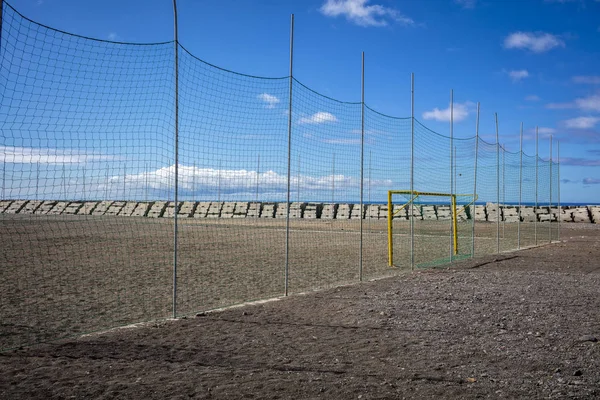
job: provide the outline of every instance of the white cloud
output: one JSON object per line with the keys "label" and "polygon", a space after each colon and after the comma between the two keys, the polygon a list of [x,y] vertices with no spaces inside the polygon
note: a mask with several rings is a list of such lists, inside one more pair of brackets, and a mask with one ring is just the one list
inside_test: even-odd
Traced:
{"label": "white cloud", "polygon": [[556,47],[565,47],[564,41],[557,36],[552,34],[541,32],[514,32],[504,39],[504,47],[508,49],[524,49],[536,53],[542,53],[550,50]]}
{"label": "white cloud", "polygon": [[584,178],[582,182],[586,185],[593,184],[600,184],[600,179],[594,178]]}
{"label": "white cloud", "polygon": [[572,79],[574,83],[585,84],[590,84],[594,85],[596,84],[600,84],[600,76],[574,76]]}
{"label": "white cloud", "polygon": [[508,72],[508,74],[513,81],[513,82],[517,82],[525,78],[529,77],[529,74],[527,70],[513,70]]}
{"label": "white cloud", "polygon": [[280,99],[273,95],[267,93],[263,93],[259,95],[258,94],[257,98],[267,104],[264,106],[269,109],[273,109],[280,101]]}
{"label": "white cloud", "polygon": [[112,156],[84,153],[80,151],[71,149],[35,148],[20,147],[0,146],[0,161],[9,163],[22,164],[80,164],[93,161],[114,160],[118,157]]}
{"label": "white cloud", "polygon": [[[423,118],[427,120],[434,120],[442,122],[450,122],[451,116],[450,106],[446,109],[441,110],[437,108],[423,113]],[[453,118],[454,122],[459,122],[467,118],[469,112],[469,108],[472,103],[468,102],[464,103],[454,103],[453,108]]]}
{"label": "white cloud", "polygon": [[[251,193],[255,191],[258,182],[259,190],[266,191],[285,191],[287,187],[287,175],[278,173],[271,170],[259,173],[242,169],[237,170],[204,168],[180,165],[178,172],[180,188],[185,191],[213,191],[220,190],[225,193]],[[338,189],[361,187],[359,177],[347,176],[340,174],[319,176],[298,175],[290,177],[290,184],[292,188],[307,191],[330,190],[333,182]],[[175,164],[151,172],[127,175],[125,179],[126,184],[133,187],[142,187],[147,185],[152,189],[163,190],[172,188],[175,170]],[[370,183],[375,186],[391,186],[392,180],[374,180]],[[123,182],[123,176],[115,176],[110,178],[109,183]]]}
{"label": "white cloud", "polygon": [[[539,127],[538,129],[538,133],[540,134],[547,135],[556,133],[556,129],[547,127]],[[535,129],[534,130],[535,132]]]}
{"label": "white cloud", "polygon": [[534,102],[539,101],[542,99],[539,96],[535,95],[528,95],[530,96],[526,96],[525,99],[526,101],[530,101]]}
{"label": "white cloud", "polygon": [[336,122],[337,118],[332,114],[328,112],[318,112],[310,116],[301,118],[300,118],[298,122],[300,124],[319,124],[329,122]]}
{"label": "white cloud", "polygon": [[477,2],[477,0],[454,0],[455,3],[466,9],[474,9]]}
{"label": "white cloud", "polygon": [[397,10],[379,5],[368,5],[369,0],[326,0],[319,10],[322,14],[331,17],[345,16],[350,21],[360,26],[387,26],[390,20],[395,21],[404,25],[414,25],[415,23],[412,19],[401,14]]}
{"label": "white cloud", "polygon": [[583,98],[576,98],[573,102],[563,103],[550,103],[546,105],[546,108],[551,109],[570,109],[575,108],[586,111],[591,111],[600,112],[600,95],[593,95]]}
{"label": "white cloud", "polygon": [[563,121],[564,127],[575,129],[588,129],[593,128],[599,121],[600,123],[600,118],[596,117],[579,117]]}

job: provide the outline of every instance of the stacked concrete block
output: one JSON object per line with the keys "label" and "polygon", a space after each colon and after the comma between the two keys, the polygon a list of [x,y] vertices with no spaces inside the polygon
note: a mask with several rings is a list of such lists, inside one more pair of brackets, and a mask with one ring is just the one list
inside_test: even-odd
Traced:
{"label": "stacked concrete block", "polygon": [[400,220],[407,220],[408,218],[408,209],[409,205],[403,206],[405,205],[394,205],[393,208],[393,219]]}
{"label": "stacked concrete block", "polygon": [[246,216],[249,218],[258,218],[261,216],[262,204],[263,203],[257,202],[251,202],[253,203],[249,203],[247,210]]}
{"label": "stacked concrete block", "polygon": [[412,218],[416,220],[422,220],[423,218],[423,214],[421,205],[413,203],[412,207],[412,209],[410,203],[407,207],[407,215],[411,216],[412,213]]}
{"label": "stacked concrete block", "polygon": [[211,202],[211,203],[206,215],[206,218],[219,218],[221,215],[221,210],[223,206],[223,202]]}
{"label": "stacked concrete block", "polygon": [[210,207],[211,202],[199,202],[196,207],[193,216],[195,218],[205,218],[207,214]]}
{"label": "stacked concrete block", "polygon": [[487,221],[487,217],[486,210],[485,206],[481,205],[474,205],[473,207],[472,205],[473,215],[476,221]]}
{"label": "stacked concrete block", "polygon": [[[336,218],[336,216],[338,209],[338,204],[323,204],[320,218],[323,219],[332,219]],[[349,215],[348,213],[345,215]]]}
{"label": "stacked concrete block", "polygon": [[[175,202],[171,201],[167,203],[163,213],[161,217],[164,218],[173,218],[175,214]],[[181,206],[183,202],[178,202],[178,210]]]}
{"label": "stacked concrete block", "polygon": [[305,206],[304,211],[303,218],[310,219],[316,219],[320,217],[322,212],[323,204],[321,203],[307,203]]}
{"label": "stacked concrete block", "polygon": [[[366,209],[365,218],[368,219],[379,219],[380,207],[379,205],[375,204],[368,204],[370,205],[366,205]],[[360,207],[360,205],[357,206]]]}
{"label": "stacked concrete block", "polygon": [[85,202],[82,206],[77,212],[77,215],[90,215],[99,203],[100,202]]}
{"label": "stacked concrete block", "polygon": [[[578,216],[580,220],[581,221],[574,221],[576,222],[592,222],[595,224],[600,224],[600,206],[587,206],[589,207],[585,207],[585,210],[589,210],[589,214],[587,221],[584,221],[584,217],[585,213],[584,212],[584,207],[577,208],[578,212]],[[575,215],[573,212],[573,219],[575,219]],[[590,220],[589,216],[591,216],[591,221]]]}
{"label": "stacked concrete block", "polygon": [[233,218],[246,218],[247,214],[248,214],[249,204],[248,202],[236,202],[235,205],[235,209],[233,214]]}
{"label": "stacked concrete block", "polygon": [[500,206],[496,203],[487,203],[486,205],[487,221],[494,222],[501,221],[502,219],[502,214]]}
{"label": "stacked concrete block", "polygon": [[151,203],[145,202],[139,202],[141,203],[136,203],[135,206],[134,210],[131,212],[130,216],[135,217],[145,217],[148,213],[150,209],[151,205]]}
{"label": "stacked concrete block", "polygon": [[127,202],[121,209],[118,214],[120,216],[131,216],[136,207],[138,203],[136,202]]}
{"label": "stacked concrete block", "polygon": [[114,201],[101,201],[100,203],[96,205],[91,214],[92,215],[97,216],[104,215],[107,211],[113,202]]}
{"label": "stacked concrete block", "polygon": [[22,214],[34,214],[36,210],[43,202],[44,201],[33,200],[35,201],[30,201],[26,203],[19,213]]}
{"label": "stacked concrete block", "polygon": [[353,204],[343,203],[342,204],[336,205],[332,205],[333,207],[337,206],[335,209],[335,218],[338,219],[348,219],[351,217],[352,209]]}
{"label": "stacked concrete block", "polygon": [[62,214],[69,204],[69,202],[61,201],[59,202],[55,203],[57,204],[46,214],[53,215],[58,215]]}
{"label": "stacked concrete block", "polygon": [[460,222],[464,222],[469,220],[470,218],[470,212],[469,207],[465,207],[461,205],[457,205],[456,207],[457,217],[457,221]]}
{"label": "stacked concrete block", "polygon": [[519,212],[521,220],[521,221],[526,222],[534,222],[537,220],[535,212],[533,207],[528,207],[524,206],[526,207],[520,207]]}
{"label": "stacked concrete block", "polygon": [[16,200],[18,201],[13,201],[4,211],[4,213],[9,214],[16,214],[18,213],[24,208],[28,201],[26,200]]}
{"label": "stacked concrete block", "polygon": [[82,202],[70,202],[67,207],[64,209],[63,214],[72,215],[76,215],[81,207],[83,207],[84,203]]}
{"label": "stacked concrete block", "polygon": [[221,209],[221,213],[220,217],[223,218],[233,218],[234,213],[236,204],[235,202],[224,202]]}
{"label": "stacked concrete block", "polygon": [[551,220],[551,214],[538,214],[539,223],[540,222],[550,222]]}
{"label": "stacked concrete block", "polygon": [[560,213],[558,207],[550,207],[549,212],[549,216],[550,214],[551,221],[555,222],[558,221],[559,215]]}
{"label": "stacked concrete block", "polygon": [[114,201],[109,207],[106,211],[104,215],[117,216],[124,206],[125,206],[126,202],[122,201]]}
{"label": "stacked concrete block", "polygon": [[[303,212],[305,207],[305,203],[299,202],[291,202],[289,214],[290,218],[303,218]],[[278,203],[276,213],[276,218],[287,218],[287,203]]]}
{"label": "stacked concrete block", "polygon": [[568,210],[571,212],[573,222],[580,223],[589,223],[590,221],[590,215],[589,211],[587,207],[575,207]]}
{"label": "stacked concrete block", "polygon": [[167,202],[162,201],[158,201],[153,204],[148,212],[147,216],[151,218],[158,218],[162,216],[166,208],[167,204]]}
{"label": "stacked concrete block", "polygon": [[387,219],[388,217],[388,205],[386,204],[379,206],[379,219]]}
{"label": "stacked concrete block", "polygon": [[262,206],[262,210],[260,216],[262,218],[275,218],[275,216],[278,206],[277,208],[277,203],[263,203]]}
{"label": "stacked concrete block", "polygon": [[435,208],[433,205],[423,205],[422,204],[421,209],[423,220],[437,220],[437,216]]}
{"label": "stacked concrete block", "polygon": [[0,213],[2,213],[9,207],[12,202],[12,200],[3,200],[1,201],[0,202]]}
{"label": "stacked concrete block", "polygon": [[560,222],[573,222],[573,214],[572,209],[571,209],[568,207],[561,207],[560,214]]}
{"label": "stacked concrete block", "polygon": [[359,219],[363,218],[364,219],[365,217],[367,206],[363,204],[362,209],[361,208],[360,204],[355,204],[351,205],[351,213],[350,218],[353,219]]}
{"label": "stacked concrete block", "polygon": [[439,205],[435,207],[436,209],[437,215],[437,219],[442,220],[450,220],[452,216],[450,215],[452,214],[451,207],[447,205]]}
{"label": "stacked concrete block", "polygon": [[519,221],[519,217],[518,208],[513,206],[503,206],[502,211],[503,221],[511,223]]}
{"label": "stacked concrete block", "polygon": [[184,218],[188,218],[192,216],[195,208],[196,204],[195,202],[191,202],[187,201],[189,202],[183,202],[180,206],[178,212],[178,217]]}

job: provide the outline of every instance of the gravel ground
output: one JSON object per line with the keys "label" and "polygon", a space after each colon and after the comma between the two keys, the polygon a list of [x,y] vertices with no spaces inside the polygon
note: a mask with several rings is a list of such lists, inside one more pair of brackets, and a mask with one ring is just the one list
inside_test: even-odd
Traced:
{"label": "gravel ground", "polygon": [[0,353],[0,398],[121,398],[125,399],[216,398],[296,399],[301,398],[347,399],[422,398],[595,398],[600,396],[600,263],[600,232],[595,225],[563,225],[561,243],[455,263],[451,268],[430,270],[220,311],[200,314],[191,318],[150,323],[28,348]]}

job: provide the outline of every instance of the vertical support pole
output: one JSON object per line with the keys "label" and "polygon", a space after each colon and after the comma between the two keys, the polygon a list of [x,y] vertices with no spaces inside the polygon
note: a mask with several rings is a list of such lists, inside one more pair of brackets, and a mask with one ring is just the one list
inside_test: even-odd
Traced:
{"label": "vertical support pole", "polygon": [[[454,156],[453,133],[453,88],[450,94],[450,192],[452,199],[452,208],[454,208],[454,184]],[[451,221],[450,230],[450,262],[454,261],[453,260],[454,252],[454,242],[455,230],[454,219],[452,216]]]}
{"label": "vertical support pole", "polygon": [[147,169],[147,165],[146,162],[144,166],[144,170],[145,190],[144,188],[145,194],[145,201],[148,202],[148,176],[149,174]]}
{"label": "vertical support pole", "polygon": [[[501,147],[502,151],[502,206],[503,210],[505,207],[506,185],[505,175],[506,161],[505,163],[506,150],[504,146]],[[505,236],[505,220],[504,215],[500,214],[502,217],[502,237],[504,240]]]}
{"label": "vertical support pole", "polygon": [[85,202],[87,200],[86,189],[86,170],[85,163],[82,167],[82,200]]}
{"label": "vertical support pole", "polygon": [[63,195],[63,199],[66,200],[67,198],[66,178],[66,174],[65,170],[66,168],[64,163],[62,166],[62,179]]}
{"label": "vertical support pole", "polygon": [[364,136],[365,114],[365,81],[364,77],[365,67],[365,55],[363,50],[362,54],[361,65],[361,158],[360,163],[361,167],[360,178],[360,233],[359,256],[359,281],[363,281],[363,226],[364,188]]}
{"label": "vertical support pole", "polygon": [[5,200],[6,198],[5,190],[6,184],[6,161],[4,158],[3,162],[2,181],[2,200]]}
{"label": "vertical support pole", "polygon": [[36,195],[35,196],[36,200],[40,200],[39,193],[39,181],[40,169],[40,165],[39,160],[36,164],[36,186],[35,191]]}
{"label": "vertical support pole", "polygon": [[415,259],[414,250],[414,203],[412,198],[414,195],[414,150],[415,144],[414,123],[415,119],[414,100],[414,73],[411,73],[411,156],[410,179],[411,200],[410,205],[409,215],[410,225],[410,263],[411,271],[414,271],[414,263]]}
{"label": "vertical support pole", "polygon": [[538,137],[539,139],[538,130],[538,126],[536,126],[535,143],[536,154],[535,159],[536,159],[535,168],[535,197],[534,220],[534,229],[535,245],[539,244],[538,243],[537,232],[537,222],[538,218],[537,214],[538,208],[538,173],[539,175],[538,166],[539,153],[538,144]]}
{"label": "vertical support pole", "polygon": [[332,166],[332,204],[334,203],[335,189],[335,153],[333,153]]}
{"label": "vertical support pole", "polygon": [[388,217],[387,221],[388,235],[388,263],[389,267],[393,267],[393,224],[392,220],[393,216],[392,206],[392,191],[388,191],[387,199],[388,209],[388,213],[387,211]]}
{"label": "vertical support pole", "polygon": [[453,233],[452,237],[453,241],[453,254],[456,255],[458,254],[458,241],[457,224],[456,203],[456,194],[452,194],[451,197],[451,209],[452,215]]}
{"label": "vertical support pole", "polygon": [[473,212],[471,213],[472,223],[472,240],[471,257],[473,258],[475,255],[475,212],[477,196],[477,176],[478,162],[479,140],[479,128],[480,108],[480,104],[478,101],[477,106],[476,126],[475,149],[475,159],[474,174],[473,197]]}
{"label": "vertical support pole", "polygon": [[496,170],[497,192],[497,227],[496,231],[497,235],[497,253],[500,253],[500,186],[499,155],[500,147],[499,140],[498,117],[497,113],[495,113],[495,118],[496,140]]}
{"label": "vertical support pole", "polygon": [[123,187],[123,201],[127,200],[126,199],[126,165],[124,162],[123,169],[124,178]]}
{"label": "vertical support pole", "polygon": [[287,193],[286,191],[287,201],[286,228],[285,255],[284,282],[284,295],[288,297],[289,283],[289,249],[290,227],[290,195],[291,173],[291,151],[292,129],[292,113],[293,85],[293,56],[294,34],[294,14],[291,14],[290,27],[290,46],[289,50],[290,54],[289,63],[289,98],[288,121],[288,143],[287,166]]}
{"label": "vertical support pole", "polygon": [[177,9],[176,0],[173,0],[174,24],[174,43],[175,69],[174,73],[175,85],[175,113],[174,117],[175,121],[175,138],[174,142],[175,148],[175,168],[174,197],[175,206],[174,219],[174,245],[173,268],[173,318],[177,318],[177,281],[178,247],[178,175],[179,153],[179,120],[178,116],[179,102],[179,96],[178,87],[179,83],[178,78],[178,32]]}
{"label": "vertical support pole", "polygon": [[522,194],[523,172],[523,147],[522,149],[523,143],[523,121],[520,127],[520,148],[519,152],[520,156],[519,179],[519,197],[518,220],[518,233],[517,248],[520,249],[521,247],[521,222],[522,200]]}
{"label": "vertical support pole", "polygon": [[560,241],[561,218],[562,214],[560,198],[560,145],[560,141],[557,141],[557,175],[558,207],[559,212],[558,221],[558,225],[557,240]]}
{"label": "vertical support pole", "polygon": [[[256,189],[255,200],[257,207],[258,205],[259,193],[260,165],[260,153],[257,158],[257,166],[256,185]],[[256,215],[258,218],[259,213],[257,211]]]}
{"label": "vertical support pole", "polygon": [[218,167],[218,174],[217,179],[218,177],[217,186],[217,197],[219,203],[221,199],[221,197],[220,199],[221,191],[221,174],[222,164],[222,160],[219,160]]}
{"label": "vertical support pole", "polygon": [[552,145],[553,137],[554,136],[550,135],[549,146],[549,200],[549,229],[548,227],[549,233],[549,243],[553,242],[552,241],[552,162],[553,164],[552,159],[553,159],[552,154]]}

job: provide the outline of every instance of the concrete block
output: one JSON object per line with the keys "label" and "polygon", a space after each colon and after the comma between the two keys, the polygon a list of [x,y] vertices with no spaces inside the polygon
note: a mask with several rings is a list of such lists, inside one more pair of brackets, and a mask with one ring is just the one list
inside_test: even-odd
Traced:
{"label": "concrete block", "polygon": [[517,216],[508,216],[504,217],[504,222],[509,223],[515,223],[519,221],[519,217]]}
{"label": "concrete block", "polygon": [[379,219],[386,219],[387,221],[388,215],[388,205],[386,204],[384,205],[380,205],[379,208]]}
{"label": "concrete block", "polygon": [[304,208],[303,217],[303,218],[312,219],[316,219],[320,217],[321,217],[323,207],[323,203],[307,203]]}
{"label": "concrete block", "polygon": [[368,219],[379,219],[379,212],[380,206],[375,204],[368,204],[370,205],[366,205],[366,209],[365,218]]}
{"label": "concrete block", "polygon": [[3,200],[1,201],[0,202],[0,213],[2,213],[9,207],[12,202],[12,200]]}
{"label": "concrete block", "polygon": [[249,203],[246,215],[247,218],[259,218],[261,215],[262,207],[262,203],[258,202],[251,202],[253,203]]}
{"label": "concrete block", "polygon": [[334,207],[336,207],[335,218],[338,219],[348,219],[351,217],[352,209],[352,205],[347,203],[343,203],[341,204],[333,204]]}
{"label": "concrete block", "polygon": [[[161,217],[164,218],[173,218],[175,214],[175,202],[171,201],[167,203],[163,213]],[[182,202],[178,202],[178,208],[181,207]]]}
{"label": "concrete block", "polygon": [[440,220],[450,220],[452,214],[450,206],[444,205],[439,205],[435,207],[437,215],[437,219]]}
{"label": "concrete block", "polygon": [[36,209],[43,203],[43,201],[35,200],[26,203],[19,213],[22,214],[34,214]]}
{"label": "concrete block", "polygon": [[205,218],[207,214],[210,207],[211,202],[198,202],[195,209],[193,216],[195,218]]}
{"label": "concrete block", "polygon": [[560,221],[563,222],[573,222],[573,213],[569,211],[571,210],[565,209],[563,209],[560,215]]}
{"label": "concrete block", "polygon": [[107,215],[114,216],[118,215],[122,208],[125,206],[126,202],[122,201],[116,201],[111,204],[107,210],[104,215]]}
{"label": "concrete block", "polygon": [[[338,204],[323,204],[320,218],[323,219],[335,219],[337,215],[338,208],[339,208]],[[349,216],[349,212],[346,212],[346,215]]]}
{"label": "concrete block", "polygon": [[260,216],[260,218],[275,218],[275,215],[277,207],[277,203],[262,203],[262,210]]}
{"label": "concrete block", "polygon": [[422,204],[421,209],[423,220],[437,220],[437,217],[435,207],[432,205],[423,205]]}
{"label": "concrete block", "polygon": [[351,204],[351,213],[350,218],[353,219],[364,219],[366,214],[367,206],[368,205],[363,204],[362,209],[361,208],[360,204]]}
{"label": "concrete block", "polygon": [[542,222],[550,222],[551,220],[551,215],[549,214],[538,214],[539,221]]}
{"label": "concrete block", "polygon": [[57,202],[55,206],[46,213],[49,215],[59,215],[63,213],[63,212],[67,207],[69,203],[70,202],[63,201],[59,201],[61,202]]}
{"label": "concrete block", "polygon": [[163,201],[158,201],[153,203],[149,211],[148,212],[147,216],[151,218],[158,218],[162,216],[167,205],[167,202]]}
{"label": "concrete block", "polygon": [[235,208],[233,216],[233,218],[245,218],[247,215],[249,207],[249,203],[247,202],[236,202],[235,204]]}
{"label": "concrete block", "polygon": [[151,205],[151,203],[143,202],[139,202],[141,203],[136,203],[136,205],[130,216],[135,217],[145,217],[148,213],[150,209]]}
{"label": "concrete block", "polygon": [[220,217],[222,208],[224,203],[222,202],[211,202],[208,210],[206,216],[208,218],[216,218]]}
{"label": "concrete block", "polygon": [[393,219],[403,220],[407,220],[408,218],[408,208],[409,206],[398,205],[394,205],[393,208]]}
{"label": "concrete block", "polygon": [[74,215],[76,215],[81,207],[83,207],[84,203],[82,202],[70,202],[63,212],[63,214]]}
{"label": "concrete block", "polygon": [[77,211],[77,215],[90,215],[99,203],[100,202],[93,201],[95,202],[87,202],[83,203],[83,206]]}
{"label": "concrete block", "polygon": [[185,218],[191,217],[193,214],[195,206],[196,208],[196,203],[187,201],[181,204],[179,208],[178,217]]}
{"label": "concrete block", "polygon": [[131,216],[133,212],[137,206],[138,203],[136,202],[127,202],[121,209],[118,214],[120,216]]}
{"label": "concrete block", "polygon": [[109,208],[113,201],[101,201],[93,210],[91,215],[104,215]]}
{"label": "concrete block", "polygon": [[18,214],[25,206],[28,202],[27,200],[16,200],[18,201],[14,201],[5,209],[4,213],[9,214]]}
{"label": "concrete block", "polygon": [[[303,211],[305,207],[305,203],[299,202],[292,202],[290,205],[290,209],[289,213],[291,218],[302,218],[303,214]],[[276,218],[287,218],[287,203],[278,203],[276,213]]]}

